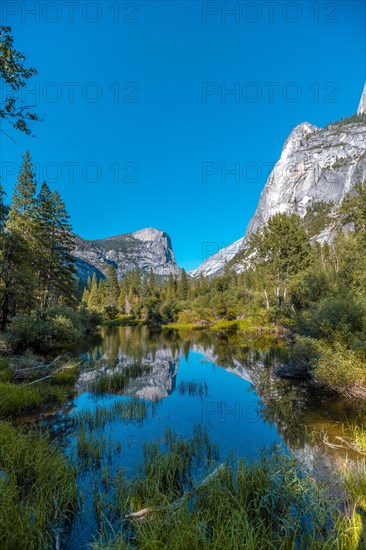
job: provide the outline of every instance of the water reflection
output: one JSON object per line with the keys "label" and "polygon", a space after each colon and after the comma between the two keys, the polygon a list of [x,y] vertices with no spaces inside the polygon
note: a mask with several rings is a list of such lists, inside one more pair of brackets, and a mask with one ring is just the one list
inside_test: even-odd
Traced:
{"label": "water reflection", "polygon": [[[128,477],[134,475],[141,460],[144,442],[164,440],[164,431],[169,428],[182,437],[191,437],[195,425],[202,424],[209,432],[211,440],[218,443],[221,462],[233,449],[236,455],[252,460],[259,456],[263,449],[279,445],[290,450],[304,462],[309,470],[316,468],[329,472],[334,463],[343,460],[348,451],[337,448],[325,449],[313,435],[328,431],[336,437],[339,432],[341,422],[364,413],[365,406],[317,392],[308,383],[279,379],[276,374],[277,368],[286,361],[287,353],[286,346],[263,339],[249,341],[236,334],[215,333],[208,331],[194,331],[152,330],[147,327],[103,328],[99,343],[85,346],[77,351],[84,360],[74,399],[54,425],[64,439],[68,452],[80,463],[80,451],[85,443],[85,432],[91,439],[86,444],[94,460],[93,449],[102,443],[103,457],[97,460],[100,465],[100,472],[79,469],[78,485],[83,496],[81,507],[65,546],[72,550],[89,545],[99,528],[93,509],[95,498],[91,489],[98,485],[104,498],[113,498],[103,486],[103,474],[108,470],[108,479],[117,479],[121,472]],[[150,367],[139,371],[112,394],[95,393],[88,391],[97,378],[118,376],[136,363]],[[126,420],[119,411],[135,397],[143,400],[146,411],[140,421]],[[98,410],[99,416],[90,433],[85,429],[89,418]],[[84,420],[75,425],[75,417]]]}
{"label": "water reflection", "polygon": [[[97,363],[98,369],[90,371],[86,369],[79,380],[79,391],[84,392],[87,383],[102,371],[106,375],[111,374],[127,365],[137,361],[151,366],[151,371],[131,381],[121,394],[159,402],[173,393],[177,386],[177,376],[182,357],[188,365],[190,354],[197,354],[211,365],[216,365],[239,378],[249,383],[259,397],[257,411],[258,419],[270,426],[274,426],[288,448],[304,460],[313,463],[328,450],[334,458],[343,459],[346,453],[327,449],[314,443],[314,434],[320,434],[324,431],[328,431],[336,437],[339,432],[340,424],[365,414],[365,404],[350,401],[315,390],[309,383],[296,380],[280,380],[276,374],[276,368],[286,361],[287,352],[286,347],[264,339],[260,339],[248,341],[238,334],[213,333],[209,331],[196,331],[154,330],[143,327],[103,328],[101,343],[83,351],[82,355],[87,365]],[[226,410],[232,409],[232,415],[235,419],[235,402],[226,402]],[[235,384],[234,380],[230,380],[230,384]]]}

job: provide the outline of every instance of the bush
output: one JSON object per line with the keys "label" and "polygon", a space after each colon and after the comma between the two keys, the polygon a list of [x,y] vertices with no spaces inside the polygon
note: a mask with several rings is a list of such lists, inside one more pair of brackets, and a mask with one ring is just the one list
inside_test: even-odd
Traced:
{"label": "bush", "polygon": [[317,341],[311,338],[300,336],[296,336],[295,342],[291,349],[289,359],[288,361],[290,365],[294,367],[299,371],[303,371],[304,375],[308,374],[314,366],[319,357],[319,351],[317,348]]}
{"label": "bush", "polygon": [[104,309],[104,318],[107,320],[111,320],[115,319],[118,315],[119,311],[117,307],[115,306],[106,306]]}
{"label": "bush", "polygon": [[16,315],[9,329],[9,335],[12,342],[13,349],[20,350],[28,348],[39,350],[44,350],[57,345],[62,345],[75,343],[82,340],[86,334],[93,332],[101,320],[99,315],[84,309],[75,310],[69,307],[56,305],[49,308],[41,312],[23,313]]}
{"label": "bush", "polygon": [[330,345],[323,341],[317,343],[317,348],[319,355],[313,373],[314,380],[318,383],[329,388],[346,397],[355,397],[366,398],[366,363],[364,357],[360,354],[343,346],[338,342],[333,345]]}
{"label": "bush", "polygon": [[309,336],[320,339],[323,338],[332,341],[337,339],[347,343],[352,343],[356,333],[360,333],[364,329],[365,321],[365,307],[351,295],[343,296],[331,296],[324,299],[307,310],[298,317],[299,330]]}

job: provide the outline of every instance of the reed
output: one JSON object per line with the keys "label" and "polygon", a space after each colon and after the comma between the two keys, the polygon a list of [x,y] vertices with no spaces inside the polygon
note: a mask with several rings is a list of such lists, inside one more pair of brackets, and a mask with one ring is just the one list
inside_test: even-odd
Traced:
{"label": "reed", "polygon": [[108,423],[120,420],[132,422],[134,421],[141,422],[146,418],[148,411],[148,405],[144,402],[138,399],[132,399],[127,402],[118,401],[109,407],[97,406],[92,410],[89,409],[84,411],[78,412],[72,416],[72,421],[75,426],[88,428],[90,431],[96,429],[103,429],[106,425]]}
{"label": "reed", "polygon": [[163,443],[155,442],[145,445],[143,462],[138,476],[127,484],[123,476],[116,484],[121,484],[119,502],[120,508],[124,507],[126,518],[130,512],[147,508],[152,511],[141,520],[126,523],[106,540],[105,535],[93,545],[93,550],[114,550],[128,548],[154,549],[165,548],[181,550],[187,548],[213,549],[284,550],[302,549],[327,550],[354,550],[366,547],[365,526],[366,469],[365,460],[351,477],[350,469],[338,480],[343,486],[352,509],[351,515],[345,514],[340,502],[330,496],[329,487],[305,474],[300,464],[294,459],[275,449],[269,454],[263,454],[259,461],[249,464],[244,460],[232,458],[210,476],[209,482],[200,485],[199,480],[211,470],[217,455],[210,443],[207,432],[197,426],[191,439],[184,440],[170,430],[166,431]]}
{"label": "reed", "polygon": [[143,365],[140,363],[136,363],[129,365],[127,365],[117,371],[106,374],[103,374],[95,380],[91,382],[88,389],[94,394],[98,395],[106,393],[120,393],[125,389],[131,380],[148,374],[151,370],[151,366],[147,365]]}
{"label": "reed", "polygon": [[182,380],[178,386],[178,392],[182,395],[187,395],[191,397],[195,397],[197,396],[201,398],[207,397],[208,393],[208,386],[205,380],[200,381],[190,380],[186,381]]}
{"label": "reed", "polygon": [[24,550],[30,550],[46,548],[54,546],[56,533],[69,522],[76,503],[76,495],[75,472],[61,451],[57,449],[47,438],[38,433],[30,433],[26,434],[7,423],[0,421],[0,549],[5,550],[13,550],[17,548]]}

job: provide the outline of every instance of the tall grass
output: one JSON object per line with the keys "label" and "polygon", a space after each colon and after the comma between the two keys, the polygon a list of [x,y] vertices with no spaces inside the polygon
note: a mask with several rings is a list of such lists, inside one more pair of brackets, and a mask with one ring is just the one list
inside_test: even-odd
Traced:
{"label": "tall grass", "polygon": [[[86,427],[90,430],[97,429],[103,429],[107,423],[118,420],[133,421],[137,421],[141,422],[146,418],[148,410],[148,405],[144,402],[138,399],[132,399],[127,402],[117,401],[108,407],[96,406],[94,410],[90,410],[90,409],[76,413],[72,418],[74,424],[79,427]],[[155,408],[157,404],[151,404],[151,408]]]}
{"label": "tall grass", "polygon": [[39,434],[25,434],[4,422],[0,422],[0,470],[2,474],[0,478],[0,549],[5,550],[21,549],[26,550],[32,550],[52,547],[57,530],[68,521],[75,505],[76,499],[75,472],[61,452],[57,450],[47,439]]}
{"label": "tall grass", "polygon": [[18,414],[30,411],[40,407],[42,400],[39,390],[33,387],[21,386],[13,384],[9,382],[0,383],[0,416],[9,416],[14,414]]}
{"label": "tall grass", "polygon": [[151,371],[151,365],[143,365],[140,363],[133,363],[133,364],[125,366],[120,370],[99,376],[96,380],[92,381],[89,386],[89,390],[97,395],[107,393],[118,393],[123,391],[128,385],[131,380],[147,374]]}
{"label": "tall grass", "polygon": [[[126,548],[156,549],[165,548],[181,550],[185,549],[284,550],[360,550],[366,547],[366,468],[364,460],[355,471],[348,467],[337,482],[344,488],[344,498],[342,502],[336,500],[327,486],[306,475],[297,461],[277,451],[263,456],[259,462],[248,464],[242,458],[237,461],[233,458],[211,476],[210,481],[201,485],[198,480],[204,478],[213,467],[217,454],[209,442],[207,433],[197,426],[191,439],[183,440],[170,431],[166,431],[164,444],[150,443],[144,447],[143,462],[138,476],[126,485],[126,479],[117,480],[117,488],[121,484],[119,508],[125,515],[147,507],[151,512],[140,521],[125,520],[123,527],[109,538],[95,542],[93,550],[114,550]],[[344,503],[349,513],[344,513]]]}

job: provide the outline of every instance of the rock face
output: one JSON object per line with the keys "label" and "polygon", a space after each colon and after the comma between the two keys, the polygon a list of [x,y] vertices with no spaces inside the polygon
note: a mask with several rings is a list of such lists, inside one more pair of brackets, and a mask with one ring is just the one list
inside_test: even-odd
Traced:
{"label": "rock face", "polygon": [[361,98],[360,102],[358,107],[357,114],[364,114],[366,111],[366,82],[365,84]]}
{"label": "rock face", "polygon": [[190,277],[197,277],[201,275],[209,277],[222,273],[226,264],[227,263],[234,258],[235,255],[242,249],[244,242],[244,237],[226,247],[221,249],[216,253],[211,256],[206,260],[196,269],[189,272]]}
{"label": "rock face", "polygon": [[[262,192],[256,211],[249,224],[243,238],[209,258],[190,274],[195,277],[202,273],[209,276],[220,274],[231,255],[234,248],[245,248],[248,237],[261,228],[277,212],[294,213],[304,216],[308,207],[317,202],[332,202],[337,206],[346,193],[352,189],[357,181],[366,182],[366,119],[358,120],[356,116],[321,129],[306,122],[299,125],[292,131],[284,145],[281,156],[272,171]],[[364,115],[366,106],[366,85],[361,99],[358,115]],[[319,235],[319,240],[326,240],[326,231],[323,235]],[[239,271],[243,268],[238,264],[234,267]]]}
{"label": "rock face", "polygon": [[76,247],[73,253],[77,259],[77,265],[79,278],[84,280],[95,272],[101,278],[110,263],[115,267],[119,278],[123,277],[126,273],[138,267],[142,273],[147,274],[152,270],[156,275],[167,276],[171,273],[178,276],[181,270],[176,263],[170,238],[165,232],[152,228],[148,228],[136,232],[98,240],[85,240],[76,236]]}

